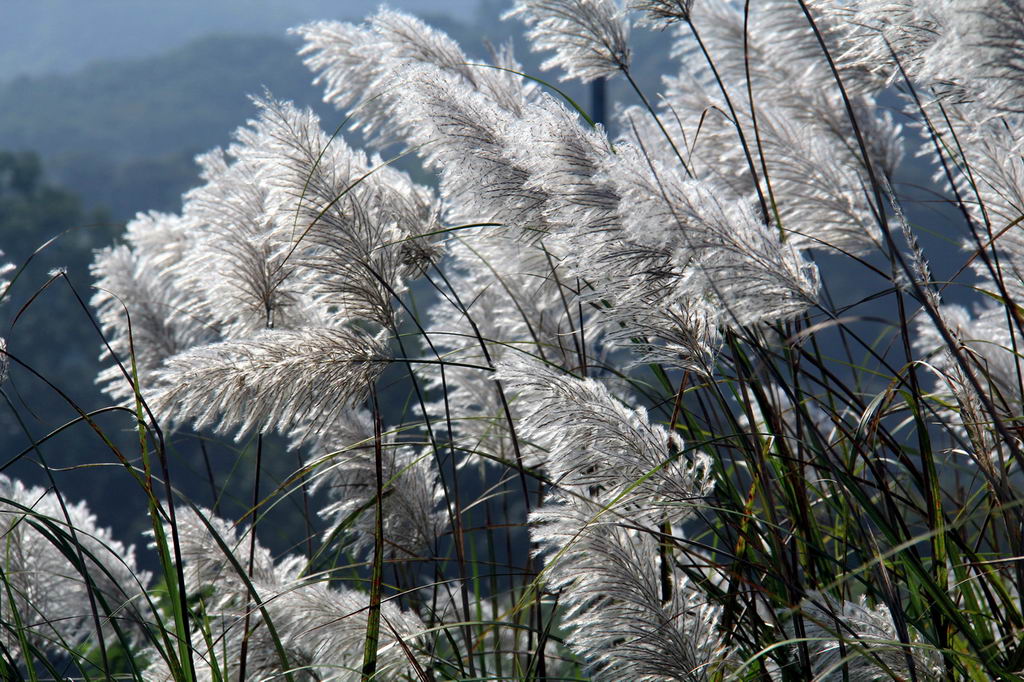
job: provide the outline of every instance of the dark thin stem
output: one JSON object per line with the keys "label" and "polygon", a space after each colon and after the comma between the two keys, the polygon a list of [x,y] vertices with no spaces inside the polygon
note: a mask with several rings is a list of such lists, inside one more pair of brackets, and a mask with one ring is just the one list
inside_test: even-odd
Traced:
{"label": "dark thin stem", "polygon": [[[257,437],[257,443],[252,502],[253,517],[249,532],[250,533],[247,575],[251,582],[254,570],[256,539],[256,527],[258,516],[256,512],[260,503],[260,483],[262,467],[263,436],[261,432]],[[246,678],[248,643],[251,632],[250,627],[250,621],[252,612],[251,601],[247,596],[244,623],[244,627],[239,658],[239,682],[245,682]]]}

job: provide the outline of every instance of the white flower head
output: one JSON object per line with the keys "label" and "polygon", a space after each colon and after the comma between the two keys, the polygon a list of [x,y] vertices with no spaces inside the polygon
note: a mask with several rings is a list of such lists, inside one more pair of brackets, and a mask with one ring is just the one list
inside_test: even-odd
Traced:
{"label": "white flower head", "polygon": [[[11,283],[6,277],[10,273],[16,270],[17,266],[9,262],[7,263],[0,263],[0,296],[5,294]],[[0,250],[0,259],[4,257],[4,252]]]}
{"label": "white flower head", "polygon": [[[624,502],[643,508],[638,514],[651,513],[678,521],[687,517],[699,501],[711,492],[710,459],[702,453],[685,452],[684,442],[676,434],[650,422],[645,409],[628,407],[616,399],[604,385],[593,379],[581,379],[556,371],[537,363],[519,360],[500,363],[497,376],[524,403],[518,435],[546,450],[545,466],[562,489],[584,491],[599,489],[603,500]],[[636,496],[636,505],[629,503],[629,498]]]}
{"label": "white flower head", "polygon": [[609,77],[628,67],[631,58],[628,43],[629,25],[621,8],[612,0],[519,0],[514,8],[504,18],[521,16],[531,28],[527,35],[532,41],[534,51],[554,50],[556,54],[541,65],[543,69],[562,68],[566,73],[565,78],[577,78],[585,83],[603,77]]}
{"label": "white flower head", "polygon": [[645,13],[645,17],[641,20],[643,24],[658,28],[663,28],[671,24],[689,20],[690,15],[694,0],[630,0],[628,7],[633,10]]}
{"label": "white flower head", "polygon": [[[136,567],[133,546],[125,546],[112,537],[110,529],[97,526],[97,520],[84,503],[64,504],[54,492],[37,487],[26,487],[19,481],[0,475],[0,550],[4,587],[0,592],[0,605],[6,623],[0,631],[0,641],[8,655],[21,653],[18,634],[10,624],[18,621],[11,615],[16,611],[31,645],[59,653],[97,637],[94,610],[98,609],[103,639],[114,639],[112,623],[115,619],[120,630],[132,636],[139,631],[150,574]],[[73,542],[78,544],[84,564],[79,566],[67,549]]]}
{"label": "white flower head", "polygon": [[[839,681],[845,679],[843,668],[847,669],[850,680],[866,680],[912,679],[909,664],[912,660],[917,679],[932,681],[946,679],[938,652],[919,641],[916,631],[911,630],[911,645],[901,644],[890,608],[882,604],[870,607],[862,595],[857,601],[840,601],[826,594],[813,592],[798,607],[803,621],[804,636],[808,642],[815,679]],[[787,626],[789,637],[794,636],[795,625],[791,621]]]}
{"label": "white flower head", "polygon": [[390,357],[383,334],[373,336],[354,328],[306,328],[298,330],[269,330],[246,340],[222,342],[196,348],[171,357],[159,373],[162,390],[152,400],[153,408],[180,424],[191,420],[196,428],[214,427],[220,433],[236,432],[239,439],[255,431],[276,430],[285,434],[301,423],[307,425],[308,435],[314,435],[331,423],[342,411],[361,401],[384,369]]}

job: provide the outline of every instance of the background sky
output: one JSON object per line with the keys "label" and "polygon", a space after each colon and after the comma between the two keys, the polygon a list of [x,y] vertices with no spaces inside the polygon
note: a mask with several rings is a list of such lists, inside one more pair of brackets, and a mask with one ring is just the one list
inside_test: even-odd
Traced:
{"label": "background sky", "polygon": [[[378,0],[0,0],[0,81],[23,75],[71,72],[97,60],[155,55],[181,45],[195,38],[212,33],[281,35],[289,27],[316,19],[359,19],[372,12],[382,3]],[[478,0],[389,0],[388,6],[426,16],[446,15],[472,21],[483,6]],[[488,7],[495,10],[507,3],[491,3]]]}

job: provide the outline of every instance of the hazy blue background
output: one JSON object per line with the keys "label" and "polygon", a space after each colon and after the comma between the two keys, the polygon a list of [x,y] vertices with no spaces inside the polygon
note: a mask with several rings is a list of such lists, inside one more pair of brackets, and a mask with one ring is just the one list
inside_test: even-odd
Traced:
{"label": "hazy blue background", "polygon": [[[358,19],[374,11],[381,3],[374,0],[0,0],[0,79],[9,79],[17,76],[72,72],[98,59],[117,59],[155,55],[199,37],[215,33],[281,36],[288,27],[316,19]],[[472,21],[480,6],[478,0],[445,0],[438,2],[419,0],[392,0],[386,5],[418,14],[458,17]]]}

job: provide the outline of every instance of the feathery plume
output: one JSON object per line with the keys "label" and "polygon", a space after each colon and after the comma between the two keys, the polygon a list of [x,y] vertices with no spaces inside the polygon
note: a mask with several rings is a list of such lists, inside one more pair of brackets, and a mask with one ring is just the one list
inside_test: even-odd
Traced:
{"label": "feathery plume", "polygon": [[[991,248],[1014,261],[1011,266],[1017,273],[1024,264],[1024,239],[1019,230],[1011,228],[1024,212],[1024,169],[1015,161],[1024,149],[1024,115],[1008,115],[1000,119],[984,120],[977,114],[980,107],[973,103],[943,106],[943,111],[932,118],[932,126],[940,139],[957,140],[954,149],[944,142],[942,152],[945,158],[941,160],[933,146],[922,150],[921,155],[930,157],[936,165],[936,181],[945,185],[947,190],[956,189],[977,225],[978,239],[992,240]],[[1019,277],[1006,277],[1005,281],[1016,297],[1024,292],[1024,288],[1017,284]],[[977,262],[974,267],[989,283],[995,276],[983,262]],[[943,160],[952,173],[952,187],[944,169]],[[976,239],[966,247],[975,250],[980,245]]]}
{"label": "feathery plume", "polygon": [[[96,281],[96,291],[91,302],[113,353],[128,367],[133,353],[141,391],[152,387],[156,371],[167,358],[193,347],[219,339],[219,330],[193,311],[194,299],[179,286],[171,266],[179,261],[186,250],[188,223],[180,216],[152,213],[138,215],[127,227],[128,245],[109,247],[97,252],[91,271]],[[114,363],[101,372],[97,379],[107,393],[117,400],[134,400],[135,388]],[[108,357],[105,349],[102,359]]]}
{"label": "feathery plume", "polygon": [[[638,513],[647,514],[677,522],[685,518],[697,503],[711,491],[710,458],[699,452],[685,455],[684,443],[676,434],[650,423],[645,410],[627,407],[613,397],[605,386],[593,379],[579,379],[535,362],[511,360],[498,365],[497,377],[515,394],[521,407],[519,435],[545,451],[544,466],[560,488],[582,494],[599,489],[601,500],[620,502]],[[635,495],[636,504],[629,503]]]}
{"label": "feathery plume", "polygon": [[[223,609],[232,605],[245,604],[250,591],[229,558],[249,551],[251,528],[240,529],[237,525],[214,515],[210,510],[185,508],[176,511],[177,532],[182,560],[182,569],[187,592],[198,595],[205,587],[215,586],[215,595],[209,602],[214,609]],[[272,582],[281,571],[269,550],[257,542],[254,546],[251,565],[246,556],[245,562],[246,576],[256,580]],[[221,550],[220,543],[230,552],[230,556]]]}
{"label": "feathery plume", "polygon": [[[313,470],[311,491],[327,491],[330,502],[317,513],[329,523],[323,534],[325,541],[344,528],[355,536],[354,550],[361,553],[373,550],[375,522],[372,508],[376,493],[376,457],[371,416],[364,410],[349,410],[321,434],[312,445],[308,464]],[[394,557],[405,558],[429,555],[436,539],[447,529],[447,515],[439,508],[443,499],[435,458],[430,450],[418,451],[412,446],[397,442],[395,434],[386,434],[382,447],[383,503],[382,518],[387,555]]]}
{"label": "feathery plume", "polygon": [[[63,653],[96,636],[90,592],[94,600],[105,638],[115,637],[114,625],[131,638],[137,638],[140,632],[150,574],[136,567],[133,546],[126,546],[112,538],[110,529],[96,526],[96,519],[83,502],[65,505],[67,517],[56,494],[38,487],[26,487],[19,481],[0,474],[0,548],[4,587],[0,592],[0,605],[8,623],[16,622],[9,614],[16,612],[30,644],[55,653]],[[21,652],[18,634],[10,624],[0,629],[0,642],[9,654],[16,656]],[[78,544],[84,565],[77,564],[72,543]]]}
{"label": "feathery plume", "polygon": [[715,678],[713,673],[725,660],[724,636],[718,631],[722,608],[710,603],[698,587],[682,574],[672,575],[672,597],[665,603],[662,598],[662,577],[658,563],[658,539],[628,522],[619,523],[599,505],[578,497],[564,497],[561,504],[548,505],[531,515],[531,539],[538,543],[547,562],[543,573],[549,590],[562,590],[562,601],[568,608],[562,623],[571,630],[566,643],[589,663],[590,672],[601,679],[625,679],[649,681],[684,680],[688,682],[704,682]]}
{"label": "feathery plume", "polygon": [[577,78],[583,82],[589,82],[597,78],[612,76],[628,67],[630,60],[628,41],[629,25],[621,8],[612,0],[518,0],[514,8],[502,18],[520,17],[531,29],[527,34],[534,51],[553,50],[556,54],[541,65],[542,69],[561,68],[566,72],[565,78]]}
{"label": "feathery plume", "polygon": [[259,142],[252,140],[248,146],[234,145],[226,152],[218,148],[196,158],[205,183],[185,194],[183,215],[190,226],[188,233],[188,248],[169,271],[176,276],[176,286],[191,297],[190,315],[204,319],[226,339],[246,337],[269,327],[286,328],[316,324],[319,320],[309,298],[295,280],[294,265],[288,263],[282,245],[274,239],[270,228],[274,215],[267,186],[259,177],[259,165],[252,157],[254,148]]}
{"label": "feathery plume", "polygon": [[678,167],[666,167],[646,157],[642,149],[624,143],[617,147],[617,154],[607,159],[603,169],[605,179],[621,198],[618,209],[625,239],[643,249],[663,253],[664,284],[677,288],[677,293],[697,300],[712,301],[711,306],[722,309],[721,322],[732,325],[784,319],[807,308],[815,299],[818,285],[817,270],[794,247],[781,243],[778,234],[760,222],[747,206],[724,203],[717,195],[713,186],[683,177]]}
{"label": "feathery plume", "polygon": [[403,109],[396,113],[396,120],[409,130],[409,143],[420,148],[427,166],[440,171],[442,196],[446,203],[448,219],[456,223],[498,222],[528,230],[544,232],[548,230],[542,211],[547,194],[527,186],[529,172],[511,156],[510,150],[517,147],[509,138],[518,118],[480,93],[469,88],[463,80],[449,75],[437,68],[428,66],[407,69],[401,91],[407,95]]}
{"label": "feathery plume", "polygon": [[859,69],[886,83],[901,80],[904,72],[927,92],[955,103],[979,102],[983,105],[976,110],[984,120],[993,116],[1024,113],[1024,78],[1021,71],[1024,42],[1021,38],[1021,29],[1024,25],[1024,11],[1017,0],[944,0],[940,2],[914,2],[910,0],[864,0],[852,3],[835,3],[819,0],[815,3],[843,37],[838,61],[845,69]]}
{"label": "feathery plume", "polygon": [[[597,233],[618,225],[615,211],[619,198],[608,184],[597,181],[601,162],[613,154],[613,146],[602,126],[585,126],[577,113],[569,110],[562,102],[549,96],[543,96],[515,123],[507,137],[508,156],[530,175],[525,187],[543,193],[545,199],[543,213],[554,236],[570,233]],[[548,249],[571,250],[571,246],[548,239]]]}
{"label": "feathery plume", "polygon": [[[513,234],[486,228],[462,231],[450,242],[448,282],[466,308],[442,297],[429,311],[429,335],[434,348],[449,364],[444,367],[443,382],[440,365],[424,365],[418,372],[426,377],[431,389],[445,391],[446,396],[427,405],[431,418],[440,425],[451,419],[456,446],[467,454],[481,450],[499,459],[512,461],[517,453],[498,385],[490,380],[489,367],[517,351],[527,352],[568,370],[602,359],[601,336],[592,326],[591,315],[574,302],[578,284],[560,256],[548,250],[546,240],[535,240],[526,245]],[[519,441],[519,455],[527,467],[540,464],[536,450]],[[515,404],[508,406],[514,421],[518,415]]]}
{"label": "feathery plume", "polygon": [[[382,9],[363,26],[333,22],[316,22],[292,30],[306,41],[300,52],[307,67],[318,74],[314,83],[326,86],[325,100],[340,108],[354,105],[349,112],[374,142],[381,144],[406,139],[406,130],[393,119],[404,106],[404,94],[400,88],[403,70],[420,66],[430,66],[458,81],[468,90],[480,93],[502,109],[518,115],[535,96],[538,88],[532,83],[528,83],[518,74],[522,69],[508,50],[497,53],[497,68],[473,63],[449,37],[408,14]],[[376,55],[372,61],[365,58],[368,54]]]}
{"label": "feathery plume", "polygon": [[[433,68],[409,69],[403,85],[407,105],[396,117],[410,131],[410,141],[419,146],[428,166],[441,171],[442,193],[450,220],[467,223],[496,222],[516,228],[525,242],[571,230],[602,229],[613,216],[617,198],[607,185],[594,181],[600,161],[613,153],[603,129],[584,127],[578,115],[550,96],[540,96],[519,115],[502,108],[483,95],[466,89],[463,83]],[[560,245],[549,241],[545,246],[558,254]]]}
{"label": "feathery plume", "polygon": [[[668,128],[679,128],[677,148],[686,149],[688,165],[695,177],[717,181],[734,192],[737,200],[748,202],[756,184],[743,150],[745,145],[751,155],[762,194],[773,202],[768,219],[798,248],[834,248],[860,255],[876,250],[881,241],[876,208],[868,191],[871,181],[840,91],[801,9],[797,4],[769,2],[750,7],[749,13],[727,3],[704,3],[695,11],[703,45],[713,56],[716,71],[712,72],[691,31],[680,30],[675,50],[682,64],[681,74],[666,80],[665,104],[659,114]],[[880,107],[871,91],[846,86],[867,150],[868,160],[876,177],[891,179],[902,157],[901,127]],[[639,125],[644,147],[654,154],[666,146],[659,130]],[[635,109],[626,113],[630,130],[636,127],[633,121],[648,114]],[[827,25],[819,26],[827,45],[836,42]],[[722,90],[732,94],[727,102]]]}
{"label": "feathery plume", "polygon": [[[201,679],[239,679],[243,644],[246,639],[246,680],[261,680],[287,672],[302,680],[360,680],[369,596],[351,589],[331,587],[325,582],[300,575],[305,558],[292,555],[276,561],[258,541],[254,544],[254,560],[250,581],[260,603],[254,605],[249,601],[252,594],[237,571],[244,563],[229,561],[221,544],[231,552],[249,545],[251,528],[241,533],[230,523],[203,510],[184,509],[177,514],[186,577],[191,592],[208,594],[204,627],[192,635]],[[397,677],[410,673],[410,658],[425,627],[415,614],[402,610],[391,601],[382,602],[377,674]],[[146,679],[171,681],[172,676],[165,661],[157,658],[145,672]],[[273,627],[289,665],[285,666],[268,626]],[[244,626],[247,605],[250,610],[249,629]]]}
{"label": "feathery plume", "polygon": [[959,434],[966,434],[973,446],[972,457],[988,471],[998,471],[1000,476],[1009,464],[1002,437],[998,435],[993,419],[997,419],[1007,426],[1017,426],[1024,411],[1024,396],[1019,378],[1024,375],[1024,360],[1021,356],[1024,338],[1016,329],[1008,326],[1005,309],[998,305],[978,307],[972,312],[962,306],[951,304],[938,309],[941,322],[958,347],[954,350],[963,357],[997,413],[993,415],[984,408],[977,392],[948,347],[943,336],[931,320],[923,317],[917,321],[914,348],[936,371],[936,389],[940,394],[952,397],[957,409],[940,407],[938,415]]}
{"label": "feathery plume", "polygon": [[637,24],[645,25],[655,28],[664,28],[674,23],[688,21],[694,0],[629,0],[628,9],[646,14]]}
{"label": "feathery plume", "polygon": [[[4,278],[8,274],[17,269],[17,266],[10,262],[0,264],[0,296],[5,296],[11,283],[10,281]],[[4,252],[0,249],[0,259],[4,258]]]}
{"label": "feathery plume", "polygon": [[169,359],[158,374],[161,389],[150,402],[158,413],[179,424],[191,421],[196,429],[211,427],[218,433],[236,432],[238,440],[255,430],[287,432],[300,423],[307,424],[308,435],[313,435],[328,425],[344,409],[360,401],[389,361],[390,355],[382,335],[373,336],[355,328],[307,328],[296,330],[268,330],[245,340],[221,342],[188,350]]}
{"label": "feathery plume", "polygon": [[254,152],[263,171],[262,179],[270,189],[270,202],[275,203],[274,232],[291,267],[306,271],[298,273],[306,290],[323,309],[335,311],[335,319],[365,319],[386,327],[394,326],[393,296],[404,292],[406,276],[416,276],[440,255],[432,239],[423,235],[435,231],[437,210],[432,190],[412,183],[407,174],[387,166],[379,157],[368,158],[362,152],[351,149],[339,136],[329,137],[321,130],[319,119],[311,110],[300,111],[291,104],[265,98],[255,100],[262,113],[243,140],[251,136],[261,141]]}
{"label": "feathery plume", "polygon": [[[857,601],[840,601],[826,594],[815,592],[807,597],[798,608],[804,622],[804,629],[811,655],[811,664],[816,679],[865,681],[913,678],[908,663],[908,656],[913,662],[917,680],[947,680],[938,652],[914,636],[910,646],[900,643],[890,609],[882,604],[870,608],[863,596]],[[793,625],[788,623],[788,636],[793,638]]]}

